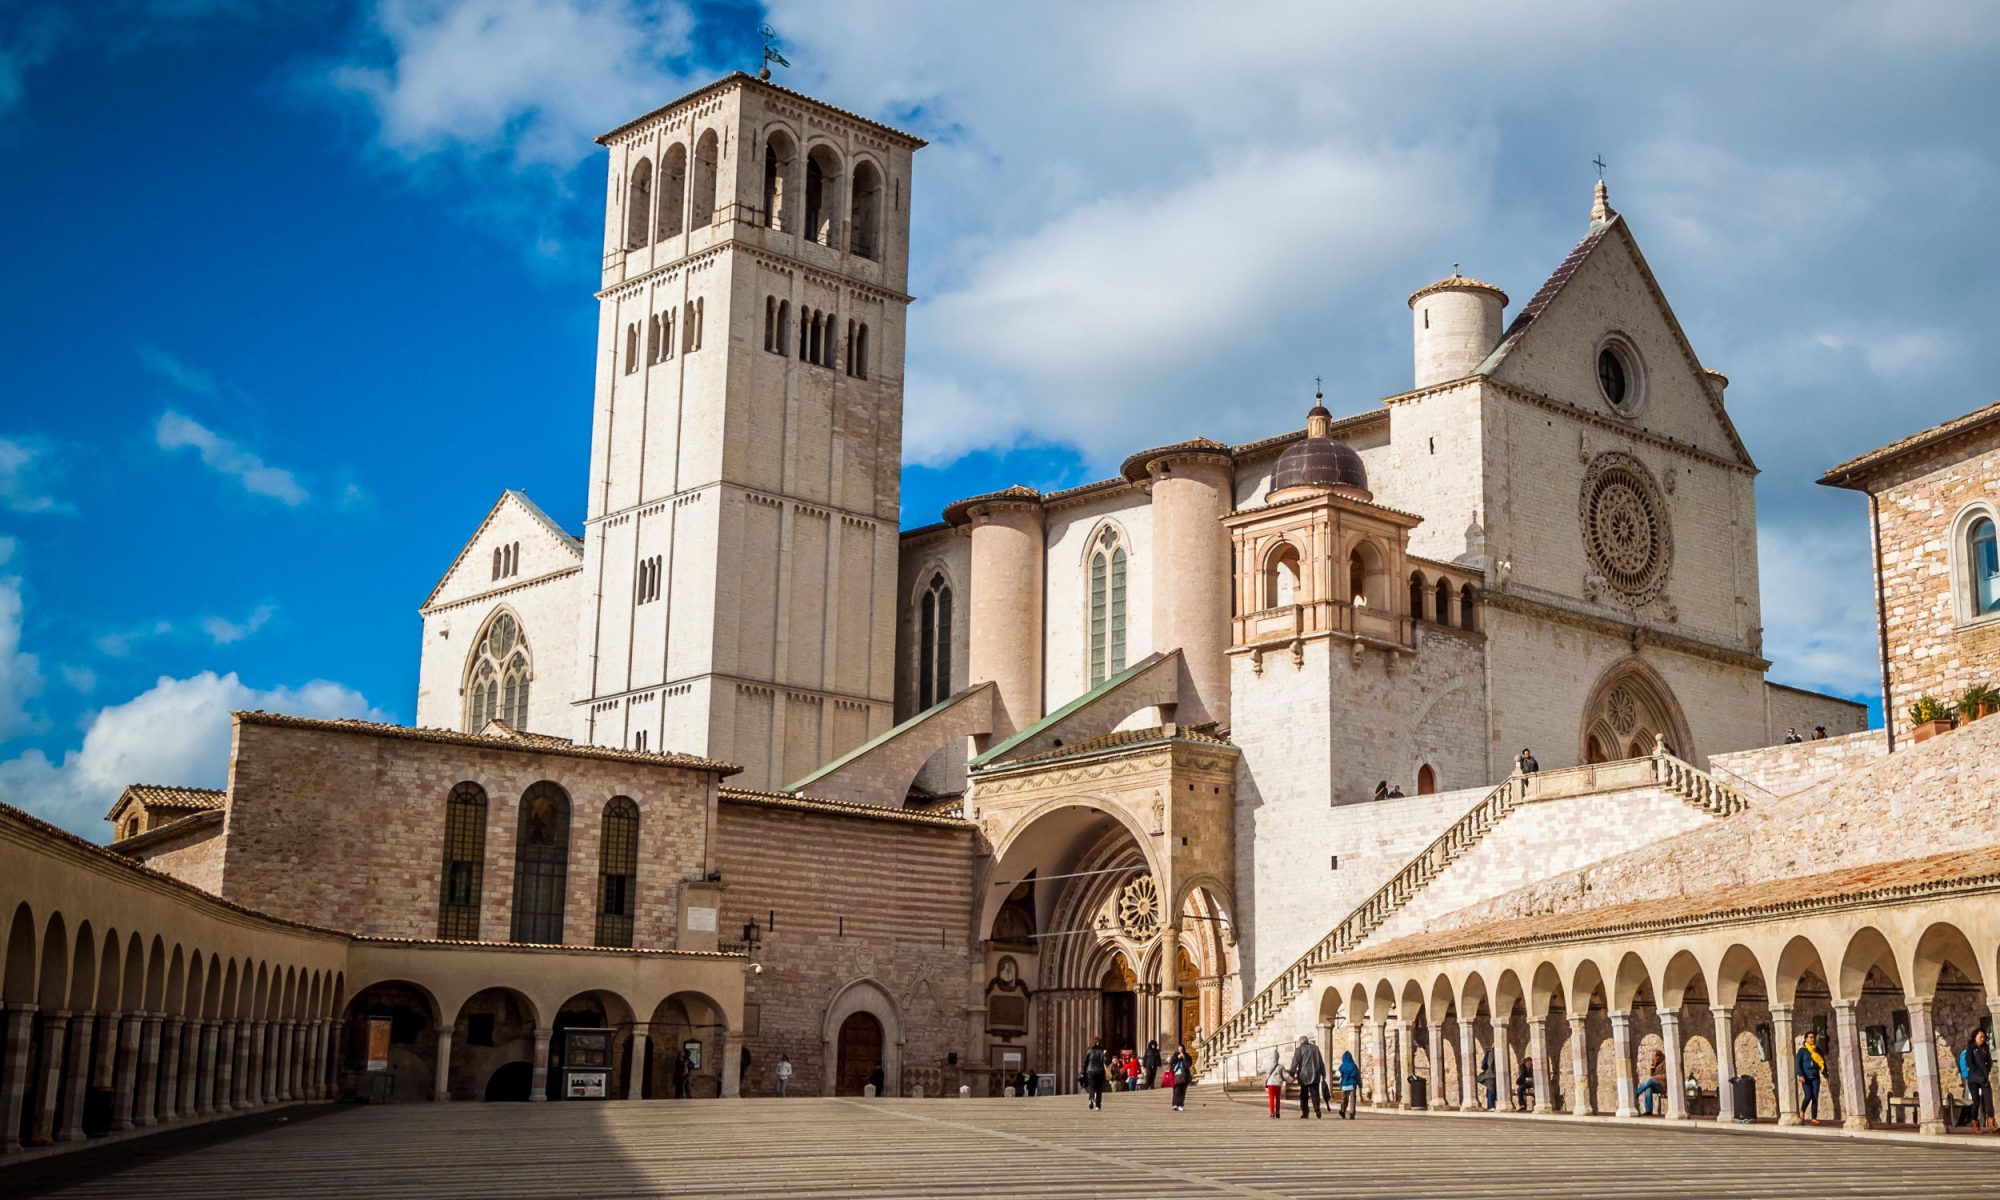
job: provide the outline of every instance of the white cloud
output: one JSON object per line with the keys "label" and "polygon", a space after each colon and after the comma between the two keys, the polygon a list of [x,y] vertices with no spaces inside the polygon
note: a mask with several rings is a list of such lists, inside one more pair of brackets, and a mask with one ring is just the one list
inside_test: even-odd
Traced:
{"label": "white cloud", "polygon": [[163,619],[129,629],[103,633],[93,640],[100,653],[116,658],[129,658],[138,643],[151,638],[164,636],[174,632],[174,625]]}
{"label": "white cloud", "polygon": [[215,397],[220,391],[216,380],[211,372],[184,362],[172,355],[155,347],[141,345],[136,350],[142,366],[185,392],[202,397]]}
{"label": "white cloud", "polygon": [[268,465],[254,452],[182,414],[170,410],[161,414],[155,425],[155,441],[162,450],[194,449],[205,465],[219,473],[237,480],[246,491],[275,499],[290,506],[302,505],[310,496],[292,471]]}
{"label": "white cloud", "polygon": [[1866,531],[1845,527],[1816,527],[1766,521],[1759,529],[1760,592],[1766,627],[1764,653],[1775,662],[1771,677],[1778,682],[1848,697],[1880,696],[1879,647]]}
{"label": "white cloud", "polygon": [[232,711],[259,709],[323,718],[390,719],[352,688],[319,679],[295,688],[253,689],[233,674],[201,673],[188,678],[160,677],[153,687],[124,703],[99,710],[91,720],[80,745],[63,753],[59,763],[37,748],[0,763],[0,796],[36,815],[90,838],[103,837],[102,817],[126,785],[141,782],[220,787],[227,781]]}
{"label": "white cloud", "polygon": [[22,580],[17,576],[0,577],[0,740],[33,727],[35,723],[28,710],[28,703],[42,690],[43,680],[38,657],[21,651],[22,623]]}
{"label": "white cloud", "polygon": [[236,622],[220,616],[209,617],[202,622],[202,629],[216,645],[226,645],[240,641],[254,634],[266,624],[277,611],[274,605],[267,603],[257,606],[243,622]]}
{"label": "white cloud", "polygon": [[53,453],[46,440],[38,437],[0,437],[0,507],[19,514],[53,514],[74,512],[73,507],[53,494],[47,480],[53,469]]}
{"label": "white cloud", "polygon": [[65,685],[79,694],[87,694],[95,690],[97,683],[97,676],[95,671],[87,667],[77,666],[64,666],[60,668],[60,673]]}

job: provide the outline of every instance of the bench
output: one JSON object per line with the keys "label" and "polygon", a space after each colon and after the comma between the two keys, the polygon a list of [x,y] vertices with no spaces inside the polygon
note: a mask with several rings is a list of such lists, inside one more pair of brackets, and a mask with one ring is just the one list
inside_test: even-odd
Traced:
{"label": "bench", "polygon": [[1899,1125],[1906,1124],[1913,1125],[1917,1123],[1919,1103],[1915,1095],[1897,1094],[1884,1097],[1882,1101],[1887,1123]]}
{"label": "bench", "polygon": [[1717,1093],[1712,1090],[1696,1089],[1684,1092],[1684,1101],[1687,1114],[1691,1117],[1710,1116],[1719,1116],[1719,1103]]}

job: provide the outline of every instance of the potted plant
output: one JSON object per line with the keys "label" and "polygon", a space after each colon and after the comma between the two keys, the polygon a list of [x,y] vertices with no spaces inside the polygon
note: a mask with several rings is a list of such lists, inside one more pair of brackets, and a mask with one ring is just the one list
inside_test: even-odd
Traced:
{"label": "potted plant", "polygon": [[1966,690],[1961,697],[1958,710],[1961,721],[1970,722],[1992,714],[2000,707],[2000,692],[1985,685],[1974,685]]}
{"label": "potted plant", "polygon": [[1952,727],[1949,711],[1943,703],[1934,697],[1927,694],[1919,697],[1910,710],[1915,742],[1922,742],[1938,734],[1949,731]]}

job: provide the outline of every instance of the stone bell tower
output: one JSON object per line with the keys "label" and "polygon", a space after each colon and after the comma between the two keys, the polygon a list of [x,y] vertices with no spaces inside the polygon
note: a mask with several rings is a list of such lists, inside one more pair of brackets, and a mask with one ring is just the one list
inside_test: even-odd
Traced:
{"label": "stone bell tower", "polygon": [[574,736],[592,744],[699,752],[744,765],[743,786],[777,788],[889,727],[892,721],[894,612],[911,165],[921,140],[739,72],[603,135],[609,158]]}

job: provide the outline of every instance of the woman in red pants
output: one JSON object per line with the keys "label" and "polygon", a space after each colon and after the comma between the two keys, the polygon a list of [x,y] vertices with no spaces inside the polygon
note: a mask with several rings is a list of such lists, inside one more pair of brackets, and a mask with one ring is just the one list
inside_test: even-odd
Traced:
{"label": "woman in red pants", "polygon": [[1269,1115],[1274,1119],[1278,1119],[1281,1114],[1282,1097],[1287,1074],[1281,1058],[1274,1055],[1274,1063],[1266,1078],[1266,1085],[1269,1109]]}

